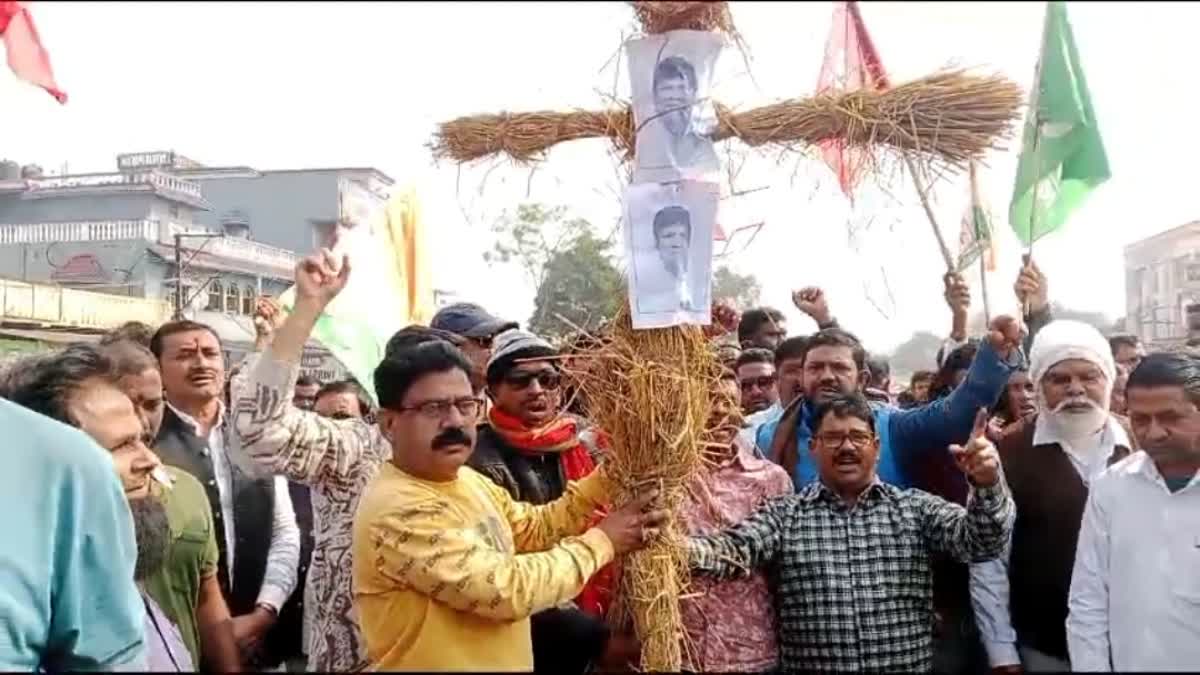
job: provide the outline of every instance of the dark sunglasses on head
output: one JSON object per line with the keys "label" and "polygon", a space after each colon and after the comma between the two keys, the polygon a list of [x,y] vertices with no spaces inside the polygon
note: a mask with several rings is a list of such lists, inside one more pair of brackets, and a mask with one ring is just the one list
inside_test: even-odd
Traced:
{"label": "dark sunglasses on head", "polygon": [[744,391],[748,391],[756,386],[761,389],[768,389],[776,384],[777,377],[773,376],[763,376],[756,378],[751,378],[739,381],[740,388]]}
{"label": "dark sunglasses on head", "polygon": [[542,389],[551,390],[557,389],[560,385],[561,381],[561,376],[556,371],[550,370],[543,370],[536,372],[525,372],[511,373],[504,377],[504,382],[509,385],[517,389],[524,389],[530,386],[533,381],[537,380]]}

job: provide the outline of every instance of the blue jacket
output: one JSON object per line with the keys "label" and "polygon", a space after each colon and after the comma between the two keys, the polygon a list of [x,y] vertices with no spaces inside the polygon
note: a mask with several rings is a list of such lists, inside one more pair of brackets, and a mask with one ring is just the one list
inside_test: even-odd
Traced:
{"label": "blue jacket", "polygon": [[[1006,364],[985,341],[980,347],[964,382],[947,397],[918,408],[903,410],[890,406],[872,403],[880,449],[877,472],[880,480],[904,488],[913,486],[913,467],[923,453],[947,449],[950,444],[964,442],[969,437],[978,409],[992,406],[1002,393],[1012,372],[1021,364],[1022,355],[1015,350]],[[797,446],[797,459],[794,466],[784,466],[789,472],[797,489],[818,478],[818,469],[809,452],[811,431],[808,423],[814,408],[808,401],[802,401],[797,415],[794,410],[762,425],[758,432],[756,442],[766,452],[787,438],[776,438],[777,434],[794,434]],[[780,427],[784,424],[793,424],[792,428]]]}

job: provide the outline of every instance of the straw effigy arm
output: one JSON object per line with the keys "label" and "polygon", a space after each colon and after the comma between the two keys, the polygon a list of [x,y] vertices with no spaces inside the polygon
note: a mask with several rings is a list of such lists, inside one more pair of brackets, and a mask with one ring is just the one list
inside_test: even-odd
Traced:
{"label": "straw effigy arm", "polygon": [[[961,169],[1011,136],[1013,125],[1019,118],[1023,97],[1020,87],[1002,76],[980,76],[961,71],[948,71],[924,77],[881,92],[867,90],[786,100],[740,113],[716,104],[719,124],[713,140],[737,139],[752,147],[775,146],[785,150],[839,138],[851,147],[888,147]],[[609,111],[506,113],[463,117],[441,124],[430,147],[435,158],[463,163],[503,154],[520,163],[540,160],[551,147],[563,142],[585,138],[609,138],[627,159],[633,156],[634,129],[631,111],[627,108]]]}

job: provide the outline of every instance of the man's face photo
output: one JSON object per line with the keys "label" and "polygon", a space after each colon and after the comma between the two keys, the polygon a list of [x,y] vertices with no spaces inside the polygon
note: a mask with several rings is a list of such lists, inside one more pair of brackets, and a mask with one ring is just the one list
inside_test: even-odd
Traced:
{"label": "man's face photo", "polygon": [[664,126],[674,137],[682,136],[690,132],[692,112],[697,92],[695,71],[692,65],[680,57],[674,56],[661,60],[655,69],[653,83],[653,94],[656,111]]}
{"label": "man's face photo", "polygon": [[654,226],[655,246],[666,269],[677,277],[686,273],[691,233],[690,215],[683,207],[673,206],[659,211],[655,216]]}

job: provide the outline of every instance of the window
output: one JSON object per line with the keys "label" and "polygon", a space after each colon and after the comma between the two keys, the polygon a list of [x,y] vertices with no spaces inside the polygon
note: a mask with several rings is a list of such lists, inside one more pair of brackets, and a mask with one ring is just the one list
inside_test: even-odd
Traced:
{"label": "window", "polygon": [[255,290],[250,286],[248,285],[244,288],[242,300],[242,313],[248,316],[254,315],[255,305]]}
{"label": "window", "polygon": [[1200,263],[1189,263],[1186,269],[1186,280],[1189,282],[1200,282]]}
{"label": "window", "polygon": [[209,286],[209,296],[207,309],[211,311],[222,311],[223,287],[219,281],[213,280]]}
{"label": "window", "polygon": [[237,314],[240,304],[240,287],[234,282],[230,282],[227,290],[225,310],[228,313]]}
{"label": "window", "polygon": [[172,218],[179,218],[179,209],[177,205],[173,204],[169,206],[169,216]]}

